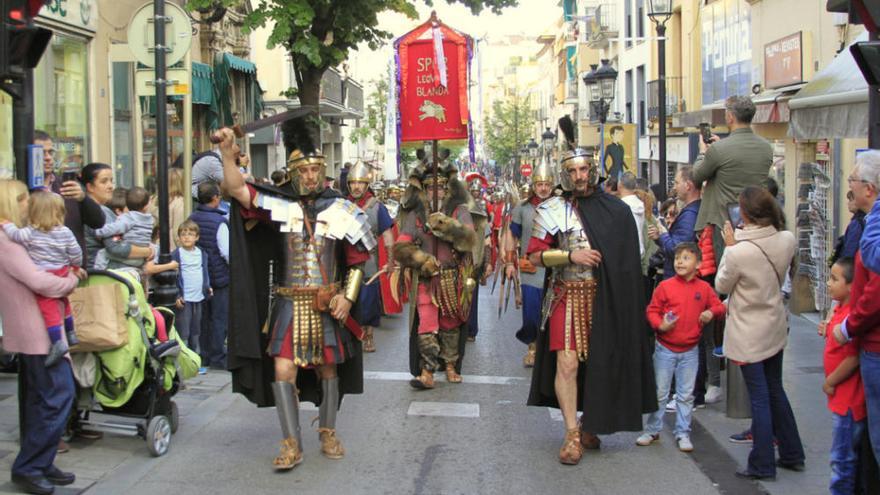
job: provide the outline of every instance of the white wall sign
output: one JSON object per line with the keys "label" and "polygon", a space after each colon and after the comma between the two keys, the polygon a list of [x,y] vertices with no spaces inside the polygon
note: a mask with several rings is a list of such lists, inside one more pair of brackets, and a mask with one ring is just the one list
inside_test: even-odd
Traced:
{"label": "white wall sign", "polygon": [[98,17],[97,4],[97,0],[51,0],[41,9],[38,17],[52,20],[73,27],[93,32],[97,31]]}

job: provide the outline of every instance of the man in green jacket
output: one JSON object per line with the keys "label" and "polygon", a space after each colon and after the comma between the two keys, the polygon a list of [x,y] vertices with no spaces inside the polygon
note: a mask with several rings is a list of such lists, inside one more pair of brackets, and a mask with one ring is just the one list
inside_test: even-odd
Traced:
{"label": "man in green jacket", "polygon": [[716,263],[720,262],[724,248],[724,244],[721,233],[724,222],[728,220],[727,208],[729,204],[738,202],[738,196],[744,188],[751,185],[766,186],[769,170],[772,163],[772,147],[768,141],[754,134],[750,126],[756,110],[754,103],[746,96],[730,96],[725,102],[725,122],[731,133],[722,141],[717,135],[713,135],[711,144],[706,144],[700,139],[700,153],[695,161],[693,172],[694,182],[698,184],[705,182],[702,192],[702,202],[694,228],[698,236],[707,225],[714,225],[713,242]]}

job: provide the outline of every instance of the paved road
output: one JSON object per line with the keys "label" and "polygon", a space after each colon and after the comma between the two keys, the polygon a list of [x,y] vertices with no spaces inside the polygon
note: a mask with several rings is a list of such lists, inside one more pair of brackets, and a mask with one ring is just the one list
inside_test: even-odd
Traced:
{"label": "paved road", "polygon": [[[181,426],[166,457],[150,458],[142,441],[113,434],[95,442],[74,441],[71,452],[58,457],[57,464],[78,474],[78,482],[58,494],[153,494],[171,491],[193,494],[260,493],[469,494],[551,493],[604,494],[656,493],[661,494],[761,493],[760,486],[733,478],[736,461],[743,462],[748,449],[727,444],[724,437],[746,423],[724,419],[719,404],[696,414],[705,426],[695,425],[693,455],[678,452],[668,429],[659,444],[647,448],[635,447],[636,432],[603,437],[602,452],[588,452],[578,467],[562,466],[555,460],[564,432],[558,411],[524,406],[530,372],[520,365],[524,347],[512,337],[519,324],[519,315],[511,310],[499,320],[488,295],[481,296],[481,335],[468,346],[462,385],[440,382],[434,391],[413,391],[408,385],[405,316],[388,317],[377,334],[378,353],[367,355],[365,394],[345,398],[338,422],[338,433],[348,452],[344,460],[332,461],[320,456],[318,437],[309,425],[317,410],[307,406],[302,414],[305,462],[289,473],[273,473],[271,466],[280,435],[275,409],[258,409],[239,396],[230,393],[227,373],[213,372],[193,380],[177,398],[181,411]],[[8,470],[17,449],[14,388],[14,376],[0,379],[0,470]],[[781,494],[797,487],[801,493],[823,493],[828,469],[813,471],[814,465],[825,465],[827,446],[810,444],[809,476],[780,473],[780,481],[766,488]],[[0,485],[0,491],[12,489],[8,482]]]}

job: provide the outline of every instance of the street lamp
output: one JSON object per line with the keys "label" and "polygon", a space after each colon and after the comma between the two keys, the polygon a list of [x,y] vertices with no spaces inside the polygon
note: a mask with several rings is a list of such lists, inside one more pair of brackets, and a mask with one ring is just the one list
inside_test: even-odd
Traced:
{"label": "street lamp", "polygon": [[648,16],[655,25],[658,37],[658,118],[659,130],[658,134],[659,140],[658,146],[659,150],[659,170],[661,177],[665,177],[667,172],[667,161],[666,156],[667,134],[666,112],[667,108],[666,95],[666,69],[665,38],[666,24],[672,15],[672,0],[650,0]]}
{"label": "street lamp", "polygon": [[529,155],[532,159],[533,163],[539,154],[538,150],[539,146],[535,139],[531,138],[529,142],[526,146],[528,150]]}
{"label": "street lamp", "polygon": [[618,73],[611,65],[609,59],[601,59],[601,67],[597,65],[591,65],[592,70],[583,77],[583,81],[587,87],[591,104],[596,111],[598,115],[600,123],[604,124],[612,101],[614,100],[616,87],[616,81]]}

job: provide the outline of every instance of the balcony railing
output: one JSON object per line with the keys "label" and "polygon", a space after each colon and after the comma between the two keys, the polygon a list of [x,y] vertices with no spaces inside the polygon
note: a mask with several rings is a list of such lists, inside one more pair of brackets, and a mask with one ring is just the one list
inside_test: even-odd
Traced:
{"label": "balcony railing", "polygon": [[[686,111],[686,103],[682,96],[683,81],[684,77],[666,77],[666,117],[670,119],[672,115]],[[647,82],[648,96],[648,103],[647,116],[648,120],[652,121],[659,118],[659,80],[655,80]]]}
{"label": "balcony railing", "polygon": [[586,11],[588,19],[585,24],[584,35],[584,41],[591,43],[595,43],[600,42],[617,35],[619,28],[617,21],[617,9],[616,2],[609,0],[593,0],[587,4]]}

